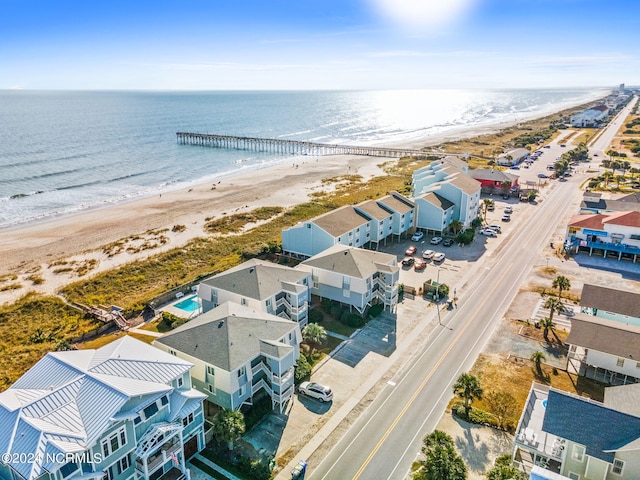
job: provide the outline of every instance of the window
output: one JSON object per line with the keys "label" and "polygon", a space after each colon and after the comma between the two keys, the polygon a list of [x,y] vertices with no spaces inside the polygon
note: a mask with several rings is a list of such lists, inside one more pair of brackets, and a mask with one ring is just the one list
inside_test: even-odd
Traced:
{"label": "window", "polygon": [[156,402],[154,402],[145,408],[143,411],[146,419],[150,418],[158,412],[158,406]]}
{"label": "window", "polygon": [[208,375],[214,376],[215,375],[215,371],[213,366],[207,366],[206,368],[207,372],[207,376]]}
{"label": "window", "polygon": [[246,373],[246,368],[247,367],[243,366],[239,368],[238,372],[238,376],[239,378],[245,375]]}
{"label": "window", "polygon": [[215,394],[215,389],[213,385],[209,384],[208,387],[209,392],[213,394]]}
{"label": "window", "polygon": [[568,478],[570,478],[572,480],[580,480],[580,475],[576,473],[570,471],[568,474]]}
{"label": "window", "polygon": [[618,367],[623,367],[624,365],[624,358],[620,358],[620,356],[617,360],[616,365]]}
{"label": "window", "polygon": [[102,441],[102,449],[104,457],[105,458],[112,454],[121,447],[126,444],[126,435],[125,428],[123,427],[112,434],[107,438]]}
{"label": "window", "polygon": [[574,445],[573,449],[572,458],[572,459],[577,461],[580,462],[584,462],[585,447],[578,445]]}
{"label": "window", "polygon": [[78,470],[78,466],[75,462],[71,461],[60,467],[59,471],[62,477],[62,478],[66,478],[77,470]]}
{"label": "window", "polygon": [[312,224],[308,223],[306,224],[306,228],[311,229],[311,225]]}
{"label": "window", "polygon": [[117,470],[118,474],[122,474],[125,471],[131,466],[130,455],[126,455],[117,462],[116,465]]}
{"label": "window", "polygon": [[113,469],[113,465],[105,470],[105,475],[103,476],[103,480],[113,480],[114,478]]}
{"label": "window", "polygon": [[246,391],[246,387],[244,385],[239,388],[239,397],[243,397],[244,396]]}
{"label": "window", "polygon": [[619,475],[622,475],[624,469],[624,465],[625,465],[624,461],[618,459],[614,459],[613,465],[612,468],[612,473]]}
{"label": "window", "polygon": [[177,355],[175,350],[169,349],[169,354],[174,355],[172,356],[177,356]]}
{"label": "window", "polygon": [[272,302],[270,298],[266,300],[266,304],[267,308],[270,308],[272,304]]}
{"label": "window", "polygon": [[177,380],[177,387],[180,388],[182,387],[184,382],[183,383],[183,378],[181,377],[180,376]]}
{"label": "window", "polygon": [[247,304],[247,299],[243,297],[242,299],[241,297],[241,305],[246,306]]}
{"label": "window", "polygon": [[141,417],[139,415],[134,418],[134,424],[137,425],[142,421]]}
{"label": "window", "polygon": [[185,427],[192,423],[194,420],[193,412],[192,414],[191,412],[188,416],[183,418],[183,427]]}
{"label": "window", "polygon": [[169,403],[168,398],[166,395],[162,397],[161,398],[161,404],[162,406],[166,406]]}

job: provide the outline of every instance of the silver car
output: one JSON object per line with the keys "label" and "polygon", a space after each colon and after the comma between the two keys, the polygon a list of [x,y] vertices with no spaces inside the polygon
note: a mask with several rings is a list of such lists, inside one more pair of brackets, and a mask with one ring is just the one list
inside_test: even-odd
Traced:
{"label": "silver car", "polygon": [[317,383],[309,382],[302,382],[299,387],[299,392],[304,395],[314,398],[323,402],[328,402],[332,400],[333,394],[332,390],[328,387]]}

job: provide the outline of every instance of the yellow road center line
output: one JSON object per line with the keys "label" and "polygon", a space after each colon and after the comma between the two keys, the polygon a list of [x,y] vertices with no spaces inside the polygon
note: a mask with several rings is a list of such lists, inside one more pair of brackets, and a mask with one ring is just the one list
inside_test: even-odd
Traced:
{"label": "yellow road center line", "polygon": [[491,296],[511,268],[511,264],[502,274],[499,279],[495,282],[493,287],[488,293],[483,301],[477,308],[464,326],[424,379],[384,434],[354,476],[352,480],[357,480],[365,469],[409,408],[435,372],[462,336],[466,330]]}

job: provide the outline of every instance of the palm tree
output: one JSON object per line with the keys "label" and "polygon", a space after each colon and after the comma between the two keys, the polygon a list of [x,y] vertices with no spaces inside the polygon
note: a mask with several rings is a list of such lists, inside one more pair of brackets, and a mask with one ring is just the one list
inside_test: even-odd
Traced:
{"label": "palm tree", "polygon": [[308,343],[315,347],[322,345],[327,339],[327,334],[326,330],[323,326],[313,323],[309,323],[302,331],[303,340]]}
{"label": "palm tree", "polygon": [[235,441],[244,433],[246,428],[243,414],[239,411],[232,410],[234,411],[220,410],[213,419],[213,433],[218,439],[227,443],[229,450],[233,450]]}
{"label": "palm tree", "polygon": [[436,430],[424,438],[424,443],[422,451],[425,456],[425,460],[421,462],[421,467],[413,476],[414,480],[465,480],[467,477],[467,468],[461,456],[456,452],[453,440],[447,433]]}
{"label": "palm tree", "polygon": [[457,220],[452,220],[449,225],[449,227],[455,236],[456,235],[462,230],[462,229],[464,225],[461,221]]}
{"label": "palm tree", "polygon": [[553,318],[547,317],[546,317],[541,320],[540,320],[539,324],[543,327],[543,335],[544,339],[548,341],[548,334],[550,330],[553,331],[555,330],[555,324],[552,319]]}
{"label": "palm tree", "polygon": [[620,183],[625,181],[625,179],[624,175],[616,175],[615,178],[617,188],[621,187],[620,186]]}
{"label": "palm tree", "polygon": [[485,198],[484,200],[483,198],[483,211],[485,224],[488,221],[486,220],[488,208],[493,205],[494,205],[494,201],[490,199]]}
{"label": "palm tree", "polygon": [[530,359],[530,360],[534,362],[538,373],[540,374],[542,373],[541,364],[546,358],[543,352],[539,351],[536,351],[531,354]]}
{"label": "palm tree", "polygon": [[570,280],[566,277],[562,275],[559,275],[553,280],[552,287],[558,289],[558,297],[561,298],[561,293],[565,290],[569,290],[571,286]]}
{"label": "palm tree", "polygon": [[614,176],[614,175],[612,172],[606,171],[602,175],[605,181],[605,187],[607,187],[609,182]]}
{"label": "palm tree", "polygon": [[629,170],[632,175],[632,179],[634,179],[637,174],[640,173],[640,169],[639,169],[635,167],[631,167]]}
{"label": "palm tree", "polygon": [[551,320],[552,322],[554,313],[560,311],[564,308],[564,304],[558,299],[554,297],[549,297],[544,304],[543,307],[550,310],[550,322]]}
{"label": "palm tree", "polygon": [[477,377],[467,373],[462,373],[453,385],[453,393],[464,399],[465,405],[465,409],[468,413],[472,400],[482,398],[483,390]]}

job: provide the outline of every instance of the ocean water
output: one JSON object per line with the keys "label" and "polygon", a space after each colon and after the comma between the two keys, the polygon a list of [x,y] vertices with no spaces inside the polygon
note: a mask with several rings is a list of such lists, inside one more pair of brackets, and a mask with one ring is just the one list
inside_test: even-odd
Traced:
{"label": "ocean water", "polygon": [[182,187],[201,181],[215,180],[248,169],[262,168],[280,162],[291,161],[291,157],[177,144],[175,132],[184,131],[362,145],[387,145],[424,138],[438,133],[526,118],[544,114],[604,96],[607,92],[601,89],[550,89],[546,90],[468,90],[233,92],[90,92],[0,91],[0,228]]}

